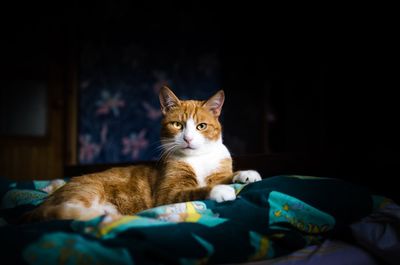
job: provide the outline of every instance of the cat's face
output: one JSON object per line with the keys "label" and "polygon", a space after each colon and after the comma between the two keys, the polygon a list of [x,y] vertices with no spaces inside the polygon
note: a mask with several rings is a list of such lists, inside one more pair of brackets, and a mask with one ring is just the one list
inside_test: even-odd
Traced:
{"label": "cat's face", "polygon": [[172,153],[186,155],[194,155],[204,153],[211,150],[215,145],[221,141],[221,125],[218,120],[224,100],[224,95],[223,91],[219,91],[207,101],[185,100],[179,100],[169,88],[163,87],[160,92],[160,100],[162,111],[164,116],[162,122],[161,136],[164,153]]}

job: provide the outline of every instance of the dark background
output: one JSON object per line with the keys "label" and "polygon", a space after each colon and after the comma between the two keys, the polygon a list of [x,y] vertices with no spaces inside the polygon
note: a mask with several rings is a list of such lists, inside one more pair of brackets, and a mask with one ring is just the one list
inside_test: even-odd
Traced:
{"label": "dark background", "polygon": [[[61,6],[15,6],[2,9],[1,73],[5,76],[18,76],[22,68],[24,74],[46,75],[49,61],[57,61],[57,65],[64,71],[72,56],[69,50],[79,51],[79,45],[86,40],[94,40],[103,35],[123,41],[128,32],[149,38],[162,47],[170,36],[178,36],[184,42],[198,40],[206,45],[215,45],[219,51],[221,70],[221,86],[226,93],[223,122],[225,132],[235,132],[226,135],[225,142],[234,155],[261,153],[287,153],[296,152],[319,153],[371,153],[397,156],[398,150],[397,112],[398,62],[395,56],[396,38],[390,8],[381,9],[374,6],[337,6],[333,7],[311,6],[275,8],[264,6],[253,6],[249,4],[237,6],[204,6],[197,4],[176,7],[152,2],[137,4],[127,1],[106,1],[95,5],[67,3]],[[198,38],[205,34],[212,37],[208,39]]]}

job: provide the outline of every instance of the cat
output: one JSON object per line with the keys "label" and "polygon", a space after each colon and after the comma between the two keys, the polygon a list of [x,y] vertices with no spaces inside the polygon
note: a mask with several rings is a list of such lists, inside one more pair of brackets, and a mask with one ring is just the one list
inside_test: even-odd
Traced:
{"label": "cat", "polygon": [[232,159],[229,151],[222,141],[222,129],[219,118],[225,97],[222,89],[206,101],[192,100],[180,100],[166,85],[160,89],[159,98],[163,117],[161,123],[161,141],[162,153],[159,163],[128,166],[112,168],[102,172],[73,177],[70,181],[56,190],[38,207],[26,215],[24,219],[30,221],[40,221],[58,219],[88,220],[103,215],[131,215],[143,210],[157,206],[168,204],[188,201],[210,199],[219,202],[234,200],[236,196],[234,188],[229,185],[234,182],[249,183],[262,180],[260,174],[254,170],[232,172]]}

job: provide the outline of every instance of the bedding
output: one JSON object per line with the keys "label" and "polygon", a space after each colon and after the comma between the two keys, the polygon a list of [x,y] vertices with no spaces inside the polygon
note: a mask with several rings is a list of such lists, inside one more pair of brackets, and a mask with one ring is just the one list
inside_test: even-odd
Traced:
{"label": "bedding", "polygon": [[[19,224],[15,222],[21,214],[37,206],[48,196],[48,192],[62,186],[65,180],[15,182],[3,180],[0,189],[1,198],[0,225],[2,264],[205,264],[219,264],[253,262],[257,264],[308,264],[312,255],[320,255],[313,257],[330,257],[320,253],[332,253],[327,246],[342,246],[334,248],[338,256],[343,255],[344,260],[358,257],[371,260],[370,264],[383,261],[392,264],[400,260],[396,255],[399,246],[398,231],[400,215],[398,206],[388,199],[371,194],[367,188],[355,185],[338,179],[291,175],[282,175],[264,179],[259,182],[248,184],[232,184],[239,197],[234,201],[219,203],[209,200],[185,202],[152,208],[131,216],[103,216],[87,221],[60,220],[29,224]],[[380,237],[376,237],[376,229],[381,230]],[[384,235],[383,231],[387,232],[391,235]]]}

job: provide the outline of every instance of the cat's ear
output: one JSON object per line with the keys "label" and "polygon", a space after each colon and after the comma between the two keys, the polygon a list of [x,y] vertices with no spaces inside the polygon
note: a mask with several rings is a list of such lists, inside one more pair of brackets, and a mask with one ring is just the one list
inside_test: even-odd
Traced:
{"label": "cat's ear", "polygon": [[180,101],[176,96],[167,86],[163,86],[160,91],[159,96],[159,97],[161,108],[162,113],[165,115],[169,109],[170,110],[172,108],[180,105]]}
{"label": "cat's ear", "polygon": [[218,117],[220,116],[222,107],[224,102],[225,96],[225,95],[223,90],[219,90],[219,91],[204,103],[203,106],[209,109],[214,115],[214,116]]}

